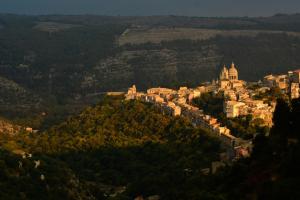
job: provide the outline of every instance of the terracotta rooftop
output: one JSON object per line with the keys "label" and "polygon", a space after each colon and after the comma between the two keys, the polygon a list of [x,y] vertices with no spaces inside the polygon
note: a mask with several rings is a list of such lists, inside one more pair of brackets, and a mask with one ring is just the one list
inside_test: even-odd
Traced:
{"label": "terracotta rooftop", "polygon": [[294,72],[300,73],[300,69],[296,70]]}

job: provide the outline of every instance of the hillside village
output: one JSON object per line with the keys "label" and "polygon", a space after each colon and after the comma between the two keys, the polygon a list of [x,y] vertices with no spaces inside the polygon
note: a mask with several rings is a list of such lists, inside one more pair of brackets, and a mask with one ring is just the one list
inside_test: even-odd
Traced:
{"label": "hillside village", "polygon": [[[276,105],[276,99],[270,100],[263,97],[259,99],[258,96],[269,91],[273,88],[279,88],[282,94],[291,98],[299,98],[300,70],[291,71],[286,75],[269,75],[265,76],[263,81],[259,81],[255,83],[249,83],[238,79],[238,70],[233,62],[228,69],[225,64],[217,80],[202,85],[196,88],[181,87],[177,90],[166,88],[151,88],[144,92],[139,92],[134,84],[128,91],[126,95],[126,100],[137,100],[152,103],[158,107],[164,114],[168,114],[174,116],[183,116],[189,118],[194,125],[209,130],[216,135],[220,137],[221,141],[233,150],[235,157],[248,156],[252,147],[252,141],[233,136],[230,129],[220,123],[217,118],[209,115],[199,108],[191,104],[193,99],[199,97],[204,93],[222,93],[224,96],[223,111],[227,118],[233,118],[241,116],[251,115],[253,120],[258,119],[261,121],[261,125],[270,127],[273,125],[272,120],[273,113]],[[254,85],[257,87],[252,87]]]}

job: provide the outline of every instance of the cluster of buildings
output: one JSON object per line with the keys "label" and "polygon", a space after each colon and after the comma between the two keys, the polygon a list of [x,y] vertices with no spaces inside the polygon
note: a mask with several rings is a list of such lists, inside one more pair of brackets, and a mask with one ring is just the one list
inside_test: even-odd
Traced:
{"label": "cluster of buildings", "polygon": [[253,98],[256,94],[262,91],[263,88],[265,92],[271,88],[263,87],[257,88],[256,90],[250,89],[246,87],[246,82],[238,79],[238,71],[233,62],[228,70],[225,65],[219,75],[219,79],[218,81],[219,85],[218,92],[223,92],[225,99],[223,107],[223,110],[227,118],[233,118],[241,116],[251,115],[253,119],[261,119],[262,123],[261,125],[268,126],[272,126],[272,118],[275,107],[275,102],[265,102],[262,100],[257,100]]}
{"label": "cluster of buildings", "polygon": [[263,80],[263,84],[268,87],[275,87],[279,88],[282,92],[288,95],[292,99],[299,98],[300,96],[300,91],[299,87],[300,81],[300,70],[296,70],[294,71],[290,71],[286,74],[276,75],[269,75],[265,76]]}
{"label": "cluster of buildings", "polygon": [[144,92],[138,92],[135,85],[128,89],[126,96],[125,94],[127,100],[135,99],[138,100],[151,103],[158,107],[162,113],[174,116],[183,116],[189,118],[194,126],[199,126],[210,131],[220,138],[223,143],[239,152],[243,156],[247,155],[251,146],[250,142],[236,137],[232,135],[230,130],[226,126],[222,126],[217,119],[212,116],[206,114],[200,109],[192,105],[191,102],[194,98],[199,97],[204,93],[211,92],[215,94],[219,94],[222,93],[224,97],[223,111],[227,118],[235,118],[235,117],[251,115],[253,120],[258,119],[261,126],[272,126],[273,113],[275,109],[276,103],[275,101],[257,98],[258,94],[266,93],[274,87],[278,87],[282,92],[290,96],[291,99],[295,98],[299,98],[300,70],[289,72],[285,75],[271,75],[265,76],[263,82],[257,82],[255,87],[249,87],[250,84],[238,79],[238,70],[233,62],[228,69],[225,65],[221,71],[218,80],[205,85],[193,89],[185,87],[181,87],[177,90],[166,88],[151,88]]}
{"label": "cluster of buildings", "polygon": [[209,130],[221,139],[222,142],[231,148],[238,149],[242,146],[249,145],[249,141],[246,141],[240,138],[238,138],[232,135],[230,130],[225,126],[221,125],[216,118],[206,114],[201,110],[197,107],[190,104],[193,98],[199,97],[202,93],[207,92],[207,88],[203,86],[198,88],[192,89],[185,87],[180,87],[179,90],[175,90],[166,88],[154,88],[148,89],[146,93],[142,92],[137,92],[136,86],[134,84],[128,91],[126,95],[126,100],[133,100],[133,99],[151,103],[160,109],[162,113],[174,116],[183,116],[187,118],[192,122],[194,126],[198,126],[207,130]]}

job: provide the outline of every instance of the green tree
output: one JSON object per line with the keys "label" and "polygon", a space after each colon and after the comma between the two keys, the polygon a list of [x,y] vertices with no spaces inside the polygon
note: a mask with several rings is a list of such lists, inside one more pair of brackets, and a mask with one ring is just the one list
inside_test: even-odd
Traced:
{"label": "green tree", "polygon": [[290,116],[290,108],[287,102],[283,99],[278,99],[277,102],[273,117],[273,122],[274,124],[270,131],[270,135],[272,142],[271,141],[275,153],[280,153],[286,149],[288,136],[289,135],[291,131]]}

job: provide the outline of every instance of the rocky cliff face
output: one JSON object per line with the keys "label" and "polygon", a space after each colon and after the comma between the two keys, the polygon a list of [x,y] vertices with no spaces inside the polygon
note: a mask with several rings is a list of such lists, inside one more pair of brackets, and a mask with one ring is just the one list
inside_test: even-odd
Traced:
{"label": "rocky cliff face", "polygon": [[183,51],[179,51],[172,49],[153,49],[149,50],[145,49],[135,50],[126,50],[126,49],[114,57],[102,60],[99,63],[94,69],[96,72],[96,78],[99,82],[99,88],[108,89],[123,90],[133,84],[135,84],[141,89],[158,86],[176,86],[180,84],[188,84],[194,86],[204,81],[210,80],[216,77],[217,67],[221,62],[222,56],[218,54],[216,45],[206,45],[197,50],[193,51],[187,50]]}
{"label": "rocky cliff face", "polygon": [[0,77],[0,133],[7,133],[11,134],[17,132],[21,128],[5,120],[2,120],[1,117],[4,117],[9,119],[18,121],[18,122],[25,126],[31,126],[32,124],[28,121],[21,119],[26,119],[31,117],[34,115],[39,115],[36,113],[41,113],[43,109],[43,105],[44,100],[40,96],[33,92],[25,88],[13,81],[7,79],[3,77]]}
{"label": "rocky cliff face", "polygon": [[0,77],[0,106],[8,105],[17,106],[17,105],[32,106],[40,103],[41,100],[38,95],[36,95],[33,93],[27,90],[26,89],[15,82],[11,80],[9,80],[3,77]]}

